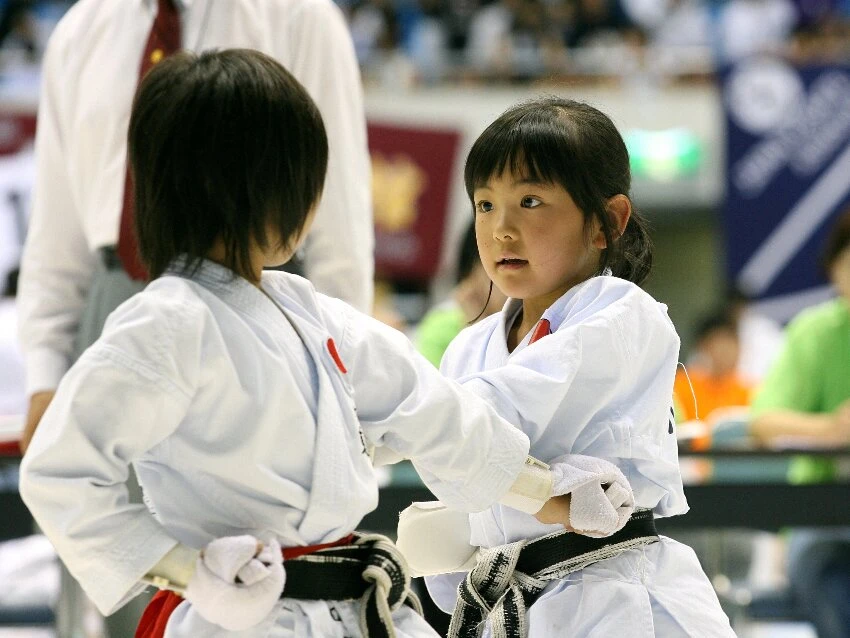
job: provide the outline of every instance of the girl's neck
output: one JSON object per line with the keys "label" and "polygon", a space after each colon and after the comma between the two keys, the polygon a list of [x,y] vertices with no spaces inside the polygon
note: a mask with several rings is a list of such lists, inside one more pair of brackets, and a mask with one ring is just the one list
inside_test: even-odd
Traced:
{"label": "girl's neck", "polygon": [[512,326],[509,328],[507,342],[509,352],[512,352],[528,333],[532,331],[543,316],[546,310],[565,294],[565,292],[554,292],[549,295],[522,300],[522,308],[514,320]]}
{"label": "girl's neck", "polygon": [[[206,258],[227,268],[233,270],[233,266],[229,263],[227,252],[223,242],[219,239],[217,239],[208,253],[207,252]],[[255,286],[260,287],[260,281],[263,269],[261,257],[257,250],[253,250],[251,255],[252,259],[252,272],[243,274],[235,271],[237,275],[241,276]]]}
{"label": "girl's neck", "polygon": [[525,300],[524,299],[522,308],[514,320],[508,331],[507,340],[508,351],[512,352],[526,336],[537,325],[548,305],[541,308]]}

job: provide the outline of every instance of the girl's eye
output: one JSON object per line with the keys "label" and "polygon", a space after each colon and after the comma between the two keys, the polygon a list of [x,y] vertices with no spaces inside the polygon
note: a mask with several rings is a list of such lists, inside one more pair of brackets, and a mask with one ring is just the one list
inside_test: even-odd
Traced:
{"label": "girl's eye", "polygon": [[484,200],[482,200],[476,203],[476,211],[483,213],[489,212],[494,208],[491,202]]}
{"label": "girl's eye", "polygon": [[529,208],[533,208],[538,206],[542,204],[541,200],[531,196],[527,196],[522,198],[521,205],[524,207]]}

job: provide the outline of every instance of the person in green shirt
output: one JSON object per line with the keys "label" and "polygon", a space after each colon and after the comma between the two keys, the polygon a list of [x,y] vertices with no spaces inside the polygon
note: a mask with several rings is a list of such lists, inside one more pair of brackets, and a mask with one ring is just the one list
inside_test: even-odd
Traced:
{"label": "person in green shirt", "polygon": [[[825,447],[850,447],[850,206],[836,220],[827,242],[823,261],[826,272],[838,295],[835,299],[801,312],[787,327],[784,346],[765,379],[751,407],[750,432],[756,440],[768,444],[790,439]],[[794,531],[789,542],[789,579],[794,593],[816,627],[819,638],[850,638],[850,527],[827,530]],[[792,463],[789,478],[793,484],[835,480],[834,462],[805,456]]]}
{"label": "person in green shirt", "polygon": [[[770,444],[782,439],[799,439],[811,444],[840,447],[850,445],[850,207],[838,219],[828,240],[824,256],[824,267],[839,296],[834,299],[803,311],[788,325],[783,349],[774,362],[754,400],[751,409],[751,434],[759,441]],[[795,482],[808,482],[831,479],[832,475],[808,476],[799,471]]]}
{"label": "person in green shirt", "polygon": [[499,290],[493,287],[480,261],[474,229],[474,224],[470,224],[464,235],[459,248],[456,284],[452,291],[451,298],[433,308],[424,316],[416,330],[415,342],[419,351],[438,368],[443,354],[451,341],[462,329],[480,319],[501,310],[506,298]]}
{"label": "person in green shirt", "polygon": [[812,442],[838,446],[850,444],[850,249],[846,249],[833,270],[841,268],[846,272],[837,273],[833,280],[837,287],[841,278],[845,278],[846,292],[837,298],[801,312],[787,327],[784,348],[770,370],[752,405],[752,434],[761,441],[768,442],[785,437],[804,437]]}

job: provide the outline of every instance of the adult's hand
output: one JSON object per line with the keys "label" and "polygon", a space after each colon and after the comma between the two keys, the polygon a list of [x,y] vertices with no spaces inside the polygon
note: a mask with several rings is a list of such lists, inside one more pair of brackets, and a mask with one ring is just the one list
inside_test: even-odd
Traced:
{"label": "adult's hand", "polygon": [[21,452],[25,453],[43,416],[55,394],[54,390],[35,392],[31,397],[26,417],[25,426],[21,437],[20,444]]}

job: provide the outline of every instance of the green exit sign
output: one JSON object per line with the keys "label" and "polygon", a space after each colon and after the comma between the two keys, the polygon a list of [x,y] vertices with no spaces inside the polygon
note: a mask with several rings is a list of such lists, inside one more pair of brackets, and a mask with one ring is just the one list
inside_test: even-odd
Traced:
{"label": "green exit sign", "polygon": [[704,146],[692,131],[682,128],[655,131],[643,130],[632,130],[624,136],[629,153],[633,176],[661,182],[669,182],[692,176],[698,173],[704,161]]}

